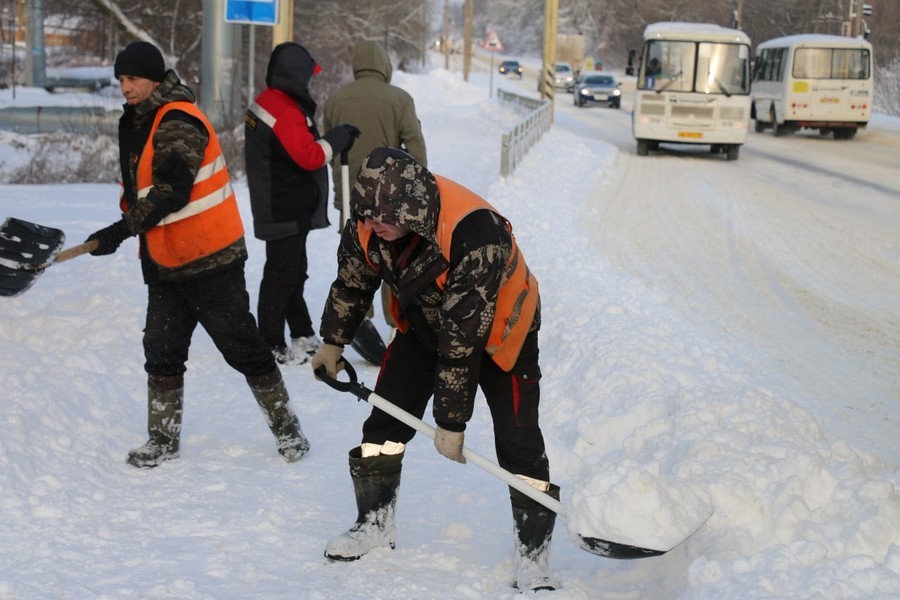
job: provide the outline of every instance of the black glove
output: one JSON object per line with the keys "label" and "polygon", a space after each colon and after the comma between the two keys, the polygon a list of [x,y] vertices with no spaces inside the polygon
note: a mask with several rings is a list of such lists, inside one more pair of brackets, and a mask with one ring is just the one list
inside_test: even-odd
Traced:
{"label": "black glove", "polygon": [[337,156],[342,152],[350,150],[355,140],[361,133],[359,129],[354,125],[345,123],[332,128],[322,137],[332,147],[333,155]]}
{"label": "black glove", "polygon": [[99,241],[99,246],[93,251],[89,253],[92,255],[97,256],[113,254],[118,248],[124,240],[131,236],[132,234],[123,218],[111,225],[97,231],[90,235],[86,241]]}

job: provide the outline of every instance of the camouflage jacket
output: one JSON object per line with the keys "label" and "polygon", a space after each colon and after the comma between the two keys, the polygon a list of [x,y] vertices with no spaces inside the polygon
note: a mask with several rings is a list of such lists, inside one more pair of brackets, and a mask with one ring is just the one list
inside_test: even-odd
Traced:
{"label": "camouflage jacket", "polygon": [[152,142],[154,147],[153,168],[153,187],[145,197],[138,199],[137,178],[137,164],[149,137],[157,110],[165,104],[177,101],[195,102],[193,91],[181,83],[174,71],[169,70],[164,80],[146,101],[134,106],[126,104],[119,125],[120,160],[124,201],[127,208],[124,217],[129,229],[140,237],[142,272],[146,283],[191,279],[213,271],[243,264],[247,257],[245,241],[241,238],[229,246],[212,255],[175,269],[164,268],[150,260],[143,234],[166,216],[186,206],[209,139],[216,132],[209,132],[200,121],[182,111],[171,111],[158,126]]}
{"label": "camouflage jacket", "polygon": [[[410,183],[400,202],[393,201],[392,216],[378,215],[377,206],[366,215],[382,221],[409,227],[412,232],[398,241],[388,242],[373,234],[364,249],[355,222],[351,221],[344,228],[338,251],[338,276],[326,301],[320,332],[326,343],[348,345],[383,279],[397,298],[411,331],[424,346],[436,353],[433,413],[437,423],[463,426],[471,418],[480,374],[480,366],[494,318],[497,295],[512,247],[511,235],[502,217],[489,210],[478,210],[465,217],[454,230],[449,261],[445,259],[436,240],[437,215],[442,202],[433,175],[422,169]],[[365,165],[353,189],[357,208],[371,203],[365,192]],[[446,270],[448,276],[444,290],[437,285],[436,278]],[[540,315],[539,308],[531,324],[531,330],[539,329]]]}

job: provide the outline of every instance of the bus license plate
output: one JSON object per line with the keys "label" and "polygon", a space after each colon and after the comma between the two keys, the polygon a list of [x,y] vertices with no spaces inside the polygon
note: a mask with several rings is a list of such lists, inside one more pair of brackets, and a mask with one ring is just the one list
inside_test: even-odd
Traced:
{"label": "bus license plate", "polygon": [[699,139],[703,137],[703,132],[678,131],[678,137],[683,138]]}

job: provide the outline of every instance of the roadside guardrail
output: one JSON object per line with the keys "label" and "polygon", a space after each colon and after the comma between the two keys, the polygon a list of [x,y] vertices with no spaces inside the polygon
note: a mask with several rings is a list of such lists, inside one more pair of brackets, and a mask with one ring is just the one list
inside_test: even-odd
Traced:
{"label": "roadside guardrail", "polygon": [[522,106],[530,112],[518,123],[504,133],[502,139],[500,173],[502,177],[506,178],[512,173],[528,151],[552,125],[552,103],[546,100],[538,100],[497,89],[498,100],[504,103]]}
{"label": "roadside guardrail", "polygon": [[116,134],[121,111],[110,111],[100,106],[24,106],[0,108],[0,129],[25,134],[45,133],[59,131],[82,134],[90,134],[101,133],[111,135]]}

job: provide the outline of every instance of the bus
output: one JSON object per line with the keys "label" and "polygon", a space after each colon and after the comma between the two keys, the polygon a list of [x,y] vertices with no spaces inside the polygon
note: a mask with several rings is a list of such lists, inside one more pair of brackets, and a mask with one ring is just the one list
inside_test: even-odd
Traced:
{"label": "bus", "polygon": [[872,45],[864,39],[821,34],[799,34],[772,39],[760,44],[757,49],[752,86],[752,115],[757,133],[771,127],[775,135],[791,133],[803,128],[817,129],[822,136],[832,133],[835,139],[852,139],[860,128],[865,128],[870,119],[874,92]]}
{"label": "bus", "polygon": [[727,160],[735,160],[746,138],[750,115],[750,74],[751,54],[749,37],[742,31],[705,23],[663,22],[646,26],[637,79],[635,102],[632,114],[632,128],[639,156],[647,156],[650,150],[659,150],[659,143],[708,144],[712,153],[725,153]]}

